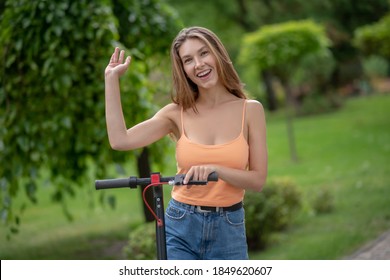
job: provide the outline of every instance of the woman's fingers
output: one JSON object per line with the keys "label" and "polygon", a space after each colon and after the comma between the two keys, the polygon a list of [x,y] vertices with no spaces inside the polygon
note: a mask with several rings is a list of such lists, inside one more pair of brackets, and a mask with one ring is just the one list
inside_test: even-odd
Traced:
{"label": "woman's fingers", "polygon": [[131,56],[127,56],[125,63],[125,64],[129,65],[131,61]]}
{"label": "woman's fingers", "polygon": [[124,74],[128,68],[130,64],[131,60],[131,56],[127,56],[125,60],[125,52],[124,50],[120,50],[119,47],[116,47],[112,55],[111,56],[109,63],[106,68],[105,73],[115,73],[119,75],[120,76]]}
{"label": "woman's fingers", "polygon": [[111,56],[109,64],[110,62],[110,64],[113,63],[114,63],[115,59],[115,51],[114,51]]}
{"label": "woman's fingers", "polygon": [[213,167],[211,166],[205,165],[207,166],[192,166],[187,173],[183,181],[183,184],[187,184],[190,180],[197,181],[207,181],[208,177],[211,173],[215,171]]}
{"label": "woman's fingers", "polygon": [[119,63],[123,63],[125,51],[123,50],[121,50],[119,56],[118,64]]}
{"label": "woman's fingers", "polygon": [[125,52],[124,50],[120,50],[119,47],[116,47],[112,55],[111,54],[110,63],[115,63],[113,64],[119,63],[123,63],[124,58],[125,54]]}
{"label": "woman's fingers", "polygon": [[183,180],[183,184],[187,184],[188,182],[191,178],[192,176],[193,178],[193,172],[194,172],[192,168],[190,168],[190,169],[186,174],[185,178]]}

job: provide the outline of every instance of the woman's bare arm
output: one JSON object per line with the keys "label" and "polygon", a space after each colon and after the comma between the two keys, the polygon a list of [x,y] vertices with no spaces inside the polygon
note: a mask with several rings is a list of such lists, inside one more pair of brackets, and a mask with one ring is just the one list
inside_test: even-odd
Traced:
{"label": "woman's bare arm", "polygon": [[116,150],[131,150],[146,146],[160,139],[174,130],[174,124],[170,116],[174,105],[170,104],[162,109],[153,117],[129,129],[127,129],[124,118],[121,102],[119,78],[125,73],[129,66],[132,59],[128,56],[124,62],[124,51],[119,51],[119,48],[116,48],[105,71],[105,91],[106,113],[106,121],[109,140],[111,147]]}

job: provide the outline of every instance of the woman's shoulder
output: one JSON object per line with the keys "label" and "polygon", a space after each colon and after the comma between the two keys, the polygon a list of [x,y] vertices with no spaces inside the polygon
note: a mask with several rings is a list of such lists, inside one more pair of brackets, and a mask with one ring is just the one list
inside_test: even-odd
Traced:
{"label": "woman's shoulder", "polygon": [[173,112],[177,111],[181,112],[180,111],[181,106],[177,104],[173,103],[168,103],[168,104],[162,107],[159,111],[160,112]]}
{"label": "woman's shoulder", "polygon": [[254,121],[252,120],[256,121],[260,118],[265,118],[264,108],[261,102],[257,100],[251,99],[247,99],[246,102],[247,109],[246,110],[246,115],[249,122]]}
{"label": "woman's shoulder", "polygon": [[246,102],[247,105],[246,105],[248,109],[248,111],[262,111],[263,113],[264,109],[262,103],[260,101],[253,99],[247,99]]}
{"label": "woman's shoulder", "polygon": [[174,103],[170,103],[161,108],[156,114],[156,116],[166,118],[174,121],[175,123],[179,117],[180,119],[181,106]]}

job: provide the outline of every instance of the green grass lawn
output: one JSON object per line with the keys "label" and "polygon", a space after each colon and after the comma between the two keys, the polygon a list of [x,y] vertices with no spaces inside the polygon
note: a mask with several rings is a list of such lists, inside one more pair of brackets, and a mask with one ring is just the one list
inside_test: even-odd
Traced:
{"label": "green grass lawn", "polygon": [[[390,228],[390,95],[373,95],[373,96],[349,99],[341,110],[333,113],[295,119],[294,123],[299,163],[294,163],[290,160],[284,119],[279,116],[267,114],[267,125],[269,156],[269,177],[291,177],[301,190],[304,202],[303,210],[297,215],[292,226],[284,232],[274,236],[272,244],[263,252],[250,252],[251,259],[340,259],[352,253],[361,246]],[[140,194],[138,190],[121,189],[105,191],[107,195],[116,194],[117,204],[115,209],[99,204],[100,191],[95,191],[92,177],[89,185],[78,190],[76,198],[67,202],[74,219],[71,223],[64,217],[61,205],[53,204],[50,199],[51,191],[50,186],[40,188],[38,195],[39,203],[35,205],[29,204],[21,220],[20,232],[7,241],[4,224],[0,228],[0,259],[116,259],[124,257],[120,252],[131,228],[143,221]],[[335,207],[332,213],[315,215],[311,207],[311,199],[322,188],[328,188],[335,200]],[[167,171],[174,172],[175,165],[173,161]],[[166,190],[166,202],[169,196],[169,186]],[[20,205],[24,199],[20,197],[16,203]]]}
{"label": "green grass lawn", "polygon": [[[297,164],[290,161],[284,123],[269,118],[268,134],[269,144],[269,176],[287,176],[292,178],[302,189],[306,205],[305,210],[297,216],[294,226],[284,233],[275,236],[275,243],[263,252],[250,254],[253,259],[339,259],[349,255],[369,240],[376,237],[390,228],[390,95],[382,95],[348,100],[344,108],[335,113],[295,120],[295,130],[298,153],[300,160]],[[310,199],[322,188],[328,188],[335,198],[335,209],[331,214],[314,215],[310,208]]]}

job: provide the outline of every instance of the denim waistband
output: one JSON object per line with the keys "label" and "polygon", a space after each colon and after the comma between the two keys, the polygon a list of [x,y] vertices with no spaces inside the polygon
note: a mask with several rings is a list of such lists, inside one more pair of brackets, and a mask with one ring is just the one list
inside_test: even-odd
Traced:
{"label": "denim waistband", "polygon": [[204,206],[198,205],[192,205],[181,202],[178,201],[172,198],[172,202],[177,205],[189,211],[194,211],[202,213],[224,212],[235,211],[239,210],[243,207],[243,203],[241,202],[235,204],[231,206],[225,207]]}

